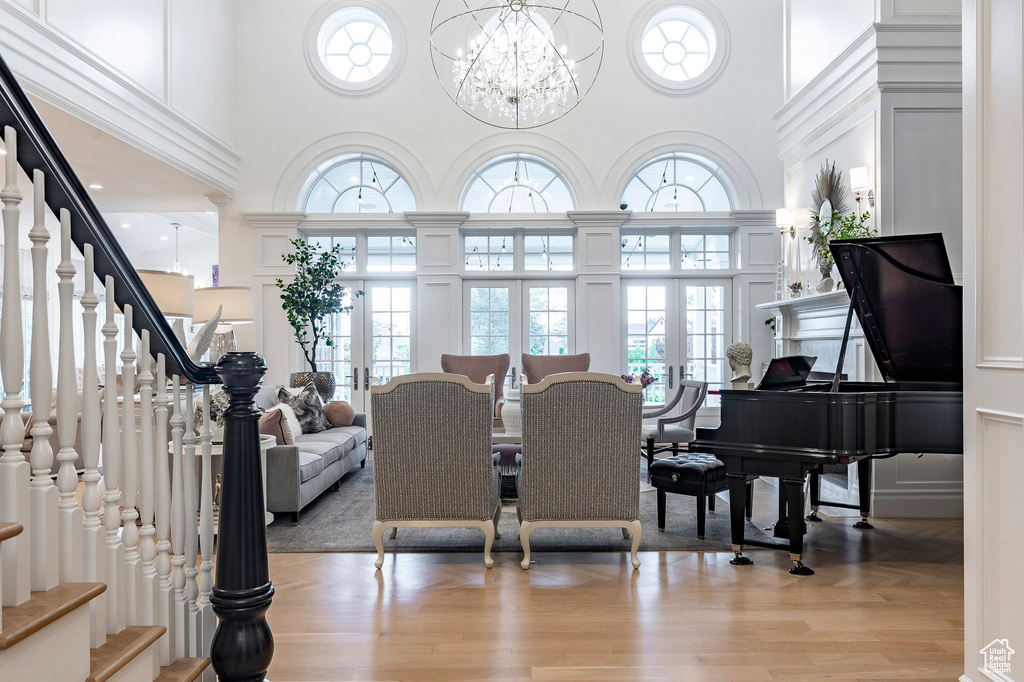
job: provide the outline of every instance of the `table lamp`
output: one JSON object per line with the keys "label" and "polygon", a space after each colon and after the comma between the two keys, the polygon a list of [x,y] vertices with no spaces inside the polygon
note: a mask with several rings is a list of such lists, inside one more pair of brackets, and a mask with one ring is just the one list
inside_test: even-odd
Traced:
{"label": "table lamp", "polygon": [[220,307],[221,316],[211,351],[211,361],[216,362],[227,352],[237,350],[233,325],[254,322],[252,291],[250,287],[231,286],[198,288],[194,290],[195,300],[195,313],[192,324],[202,324],[212,319]]}
{"label": "table lamp", "polygon": [[194,276],[175,272],[155,270],[137,270],[140,277],[164,316],[173,321],[173,329],[177,338],[185,345],[184,320],[193,317],[195,308],[194,283]]}

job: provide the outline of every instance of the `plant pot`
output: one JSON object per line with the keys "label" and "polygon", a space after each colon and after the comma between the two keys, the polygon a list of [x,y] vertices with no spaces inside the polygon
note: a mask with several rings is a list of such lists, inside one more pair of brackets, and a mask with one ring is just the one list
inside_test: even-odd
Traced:
{"label": "plant pot", "polygon": [[335,378],[332,372],[296,372],[291,374],[290,379],[290,387],[303,387],[312,383],[320,396],[325,403],[333,399],[336,386]]}

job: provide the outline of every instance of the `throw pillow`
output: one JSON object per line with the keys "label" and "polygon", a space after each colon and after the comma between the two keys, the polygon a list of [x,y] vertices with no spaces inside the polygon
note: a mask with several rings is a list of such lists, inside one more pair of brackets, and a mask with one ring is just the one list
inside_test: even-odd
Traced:
{"label": "throw pillow", "polygon": [[287,425],[287,428],[291,435],[293,443],[302,433],[301,426],[297,417],[293,409],[287,404],[280,403],[274,406],[271,411],[276,410],[280,410]]}
{"label": "throw pillow", "polygon": [[324,412],[322,401],[315,387],[311,384],[302,388],[298,395],[294,395],[283,387],[278,390],[278,400],[282,403],[289,405],[294,411],[300,423],[302,433],[318,433],[329,429],[330,425]]}
{"label": "throw pillow", "polygon": [[[228,394],[222,389],[218,389],[211,394],[210,416],[214,423],[213,428],[224,427],[223,414],[228,406],[229,398]],[[201,428],[203,425],[203,415],[202,396],[201,392],[195,400],[193,414],[194,427],[197,434],[201,432]]]}
{"label": "throw pillow", "polygon": [[329,422],[332,427],[344,427],[351,426],[354,420],[355,412],[353,407],[347,401],[336,401],[327,403],[324,407],[324,412]]}
{"label": "throw pillow", "polygon": [[279,409],[274,409],[264,414],[259,421],[259,430],[261,434],[271,435],[275,436],[278,445],[289,445],[294,444],[294,438],[283,410]]}
{"label": "throw pillow", "polygon": [[257,393],[254,398],[257,407],[264,411],[268,411],[279,402],[277,396],[278,387],[271,384],[264,384]]}

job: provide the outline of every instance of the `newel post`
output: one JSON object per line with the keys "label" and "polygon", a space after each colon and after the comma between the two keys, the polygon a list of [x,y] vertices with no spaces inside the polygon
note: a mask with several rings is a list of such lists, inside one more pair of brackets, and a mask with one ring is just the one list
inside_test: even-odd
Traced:
{"label": "newel post", "polygon": [[264,680],[273,655],[273,637],[265,616],[274,595],[268,565],[258,426],[259,412],[253,401],[267,368],[263,357],[251,352],[229,352],[217,364],[217,372],[229,397],[229,404],[224,414],[223,485],[221,490],[216,575],[211,601],[219,622],[212,642],[210,656],[215,671],[222,682],[260,682]]}

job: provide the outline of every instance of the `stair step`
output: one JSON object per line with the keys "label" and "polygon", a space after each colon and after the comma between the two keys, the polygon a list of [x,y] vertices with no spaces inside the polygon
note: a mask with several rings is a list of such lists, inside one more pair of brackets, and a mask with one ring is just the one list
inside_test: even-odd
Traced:
{"label": "stair step", "polygon": [[105,682],[160,638],[166,631],[165,626],[130,626],[115,635],[108,635],[105,644],[90,651],[90,675],[85,682]]}
{"label": "stair step", "polygon": [[30,599],[23,604],[13,607],[3,607],[2,612],[3,629],[0,633],[0,652],[7,649],[90,601],[107,590],[104,583],[63,583],[48,591],[31,593]]}
{"label": "stair step", "polygon": [[162,667],[160,674],[154,682],[192,682],[198,678],[210,663],[210,658],[179,658],[171,665]]}
{"label": "stair step", "polygon": [[14,522],[9,523],[0,523],[0,542],[16,536],[22,532],[23,528],[22,524]]}

